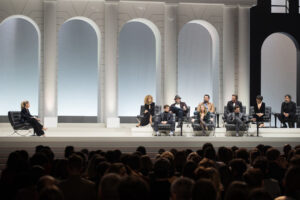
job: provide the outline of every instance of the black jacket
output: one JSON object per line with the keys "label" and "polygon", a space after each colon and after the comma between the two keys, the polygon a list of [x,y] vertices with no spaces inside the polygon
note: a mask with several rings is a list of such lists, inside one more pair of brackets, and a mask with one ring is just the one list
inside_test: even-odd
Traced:
{"label": "black jacket", "polygon": [[283,102],[281,106],[281,114],[283,114],[283,112],[288,113],[289,113],[290,116],[295,116],[296,114],[296,103],[292,101],[288,102],[290,103]]}
{"label": "black jacket", "polygon": [[254,108],[254,113],[256,114],[257,113],[261,113],[265,114],[265,104],[263,101],[262,104],[259,110],[257,103],[255,103]]}
{"label": "black jacket", "polygon": [[145,105],[145,110],[147,110],[153,117],[155,113],[155,103],[153,102],[150,104],[145,104],[144,107]]}
{"label": "black jacket", "polygon": [[23,122],[27,121],[31,118],[33,118],[33,116],[31,115],[29,110],[25,108],[22,108],[21,113],[21,121],[23,121]]}
{"label": "black jacket", "polygon": [[232,101],[229,101],[227,104],[227,113],[231,113],[234,112],[234,105],[235,107],[237,104],[240,108],[240,111],[243,112],[242,102],[238,101],[236,101],[235,105],[234,104]]}
{"label": "black jacket", "polygon": [[173,123],[173,114],[169,113],[171,112],[165,113],[167,112],[162,112],[160,115],[160,120],[159,118],[160,121],[159,122],[163,121],[167,121],[169,123]]}

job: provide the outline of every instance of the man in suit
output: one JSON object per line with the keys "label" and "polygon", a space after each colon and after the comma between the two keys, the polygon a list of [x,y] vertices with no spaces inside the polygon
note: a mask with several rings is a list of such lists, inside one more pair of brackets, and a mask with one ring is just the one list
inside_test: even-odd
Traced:
{"label": "man in suit", "polygon": [[81,199],[90,200],[96,200],[96,191],[95,184],[92,182],[88,180],[81,177],[81,175],[83,164],[83,159],[78,155],[74,154],[69,157],[68,162],[68,166],[69,178],[66,180],[60,182],[59,186],[64,195],[64,199],[67,200],[83,200]]}
{"label": "man in suit", "polygon": [[169,124],[171,125],[171,129],[170,136],[172,136],[174,135],[175,127],[175,121],[173,119],[173,115],[174,114],[170,113],[170,109],[169,105],[164,105],[164,112],[161,113],[157,119],[155,119],[154,126],[154,131],[155,131],[157,136],[161,135],[160,134],[158,130],[158,125],[161,124]]}
{"label": "man in suit", "polygon": [[291,100],[291,96],[287,94],[286,96],[285,94],[285,101],[282,103],[281,108],[281,112],[278,116],[279,120],[281,121],[282,125],[283,128],[287,128],[286,121],[288,124],[289,128],[293,128],[296,126],[294,126],[296,115],[296,103],[292,101]]}
{"label": "man in suit", "polygon": [[235,112],[234,111],[234,109],[236,105],[240,107],[240,111],[243,112],[242,102],[238,101],[238,95],[236,94],[232,94],[232,100],[230,101],[228,101],[227,106],[227,110],[228,114],[231,113]]}
{"label": "man in suit", "polygon": [[181,97],[178,95],[176,95],[174,99],[175,101],[175,103],[171,105],[171,112],[176,114],[176,115],[178,119],[178,123],[177,128],[180,128],[181,124],[182,126],[183,117],[187,115],[188,111],[188,107],[185,102],[181,102]]}
{"label": "man in suit", "polygon": [[236,136],[239,136],[239,133],[240,127],[244,126],[248,121],[246,120],[248,120],[246,115],[241,112],[240,113],[240,108],[237,104],[234,108],[234,112],[230,113],[229,113],[228,117],[228,121],[226,121],[230,124],[235,124]]}

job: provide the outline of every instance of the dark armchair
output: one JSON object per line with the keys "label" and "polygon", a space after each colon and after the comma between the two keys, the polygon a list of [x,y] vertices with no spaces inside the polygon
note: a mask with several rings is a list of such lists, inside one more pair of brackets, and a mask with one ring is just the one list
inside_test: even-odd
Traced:
{"label": "dark armchair", "polygon": [[[14,131],[13,134],[16,134],[24,136],[30,133],[32,128],[33,128],[30,124],[26,122],[22,122],[21,117],[21,112],[17,111],[9,111],[8,114],[8,118],[11,125]],[[19,131],[21,130],[28,130],[28,132],[24,134],[21,134]]]}

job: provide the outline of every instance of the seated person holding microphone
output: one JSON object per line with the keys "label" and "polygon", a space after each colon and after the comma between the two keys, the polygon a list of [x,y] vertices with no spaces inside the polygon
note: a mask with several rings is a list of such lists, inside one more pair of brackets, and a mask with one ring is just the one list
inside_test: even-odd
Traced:
{"label": "seated person holding microphone", "polygon": [[171,105],[171,108],[170,109],[172,113],[175,113],[178,119],[178,123],[177,128],[181,128],[179,127],[181,126],[183,121],[183,117],[188,113],[188,108],[185,102],[181,102],[181,97],[178,95],[176,95],[174,99],[175,101],[175,103]]}
{"label": "seated person holding microphone", "polygon": [[170,106],[168,105],[164,105],[164,112],[162,112],[154,122],[154,131],[156,132],[156,136],[159,136],[160,134],[158,130],[158,125],[161,124],[169,124],[171,125],[171,129],[170,136],[172,136],[174,135],[175,127],[175,123],[173,119],[173,115],[174,114],[170,113]]}
{"label": "seated person holding microphone", "polygon": [[204,97],[203,102],[201,102],[198,106],[197,110],[199,109],[201,105],[204,105],[207,111],[208,112],[213,113],[215,112],[215,108],[213,103],[211,102],[210,101],[210,96],[207,94],[205,94]]}

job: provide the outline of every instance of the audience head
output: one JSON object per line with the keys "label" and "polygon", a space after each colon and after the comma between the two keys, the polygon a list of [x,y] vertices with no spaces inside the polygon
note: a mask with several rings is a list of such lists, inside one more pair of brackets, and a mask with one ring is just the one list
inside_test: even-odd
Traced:
{"label": "audience head", "polygon": [[171,168],[170,161],[168,159],[162,158],[160,158],[155,162],[154,167],[154,173],[156,178],[168,178],[170,174],[170,166]]}
{"label": "audience head", "polygon": [[226,147],[220,147],[218,150],[218,160],[224,162],[226,164],[228,164],[233,158],[233,154],[232,150]]}
{"label": "audience head", "polygon": [[153,169],[153,164],[150,157],[147,155],[143,155],[140,159],[140,171],[144,176],[148,176],[148,175]]}
{"label": "audience head", "polygon": [[66,146],[65,151],[65,155],[64,153],[65,158],[69,158],[69,156],[71,156],[74,152],[74,147],[72,146]]}
{"label": "audience head", "polygon": [[287,158],[289,153],[292,149],[291,145],[287,144],[285,144],[283,148],[283,151],[286,158]]}
{"label": "audience head", "polygon": [[232,176],[233,180],[237,180],[242,181],[243,179],[243,173],[247,170],[247,166],[246,162],[242,159],[232,159],[234,160],[230,161],[229,166]]}
{"label": "audience head", "polygon": [[53,186],[56,186],[58,182],[57,181],[54,177],[48,175],[44,175],[46,176],[41,177],[38,182],[37,185],[37,190],[39,193],[45,188]]}
{"label": "audience head", "polygon": [[116,174],[111,173],[106,175],[101,179],[101,181],[99,186],[98,193],[99,199],[104,200],[118,200],[119,198],[119,186],[121,181],[121,177],[120,176]]}
{"label": "audience head", "polygon": [[251,150],[250,153],[250,161],[251,165],[253,165],[256,158],[259,158],[257,157],[261,156],[261,152],[259,150],[255,148],[256,149]]}
{"label": "audience head", "polygon": [[263,183],[264,176],[260,169],[256,168],[250,168],[245,172],[243,176],[244,180],[247,184],[250,189],[258,188],[262,187]]}
{"label": "audience head", "polygon": [[183,168],[182,176],[187,177],[193,179],[195,176],[194,172],[197,167],[197,164],[196,163],[192,161],[187,161],[189,162],[186,162]]}
{"label": "audience head", "polygon": [[194,200],[217,200],[217,191],[214,185],[211,180],[205,179],[201,179],[197,181],[194,186],[192,198]]}
{"label": "audience head", "polygon": [[39,200],[62,200],[64,199],[63,194],[60,189],[56,186],[52,185],[52,186],[47,187],[43,189],[40,193],[39,198]]}
{"label": "audience head", "polygon": [[70,175],[77,175],[81,174],[82,167],[83,165],[83,161],[81,157],[78,155],[74,154],[70,156],[68,160],[68,170]]}
{"label": "audience head", "polygon": [[268,192],[261,188],[255,188],[257,189],[253,189],[249,194],[248,200],[272,200],[272,198]]}
{"label": "audience head", "polygon": [[114,163],[110,165],[106,171],[107,175],[109,173],[119,174],[118,175],[122,177],[127,175],[127,171],[125,165],[122,163]]}
{"label": "audience head", "polygon": [[170,110],[170,106],[168,105],[164,105],[164,110],[165,112],[169,112]]}
{"label": "audience head", "polygon": [[248,195],[249,191],[246,183],[244,182],[239,181],[235,181],[231,183],[228,188],[225,195],[225,200],[247,200]]}
{"label": "audience head", "polygon": [[241,148],[237,150],[236,153],[236,158],[240,158],[242,159],[247,163],[249,163],[249,154],[248,150],[244,148]]}
{"label": "audience head", "polygon": [[192,199],[192,194],[193,190],[194,182],[192,179],[184,177],[180,177],[182,178],[177,178],[172,184],[170,188],[171,194],[171,199],[174,200],[188,200]]}
{"label": "audience head", "polygon": [[253,164],[253,167],[257,169],[261,169],[260,170],[264,175],[266,177],[269,171],[269,162],[266,158],[266,157],[261,156],[257,158],[256,158]]}
{"label": "audience head", "polygon": [[136,176],[127,176],[122,179],[121,179],[119,187],[119,199],[122,200],[149,200],[150,192],[149,186],[147,185],[145,181],[140,178]]}
{"label": "audience head", "polygon": [[136,151],[141,153],[141,155],[146,155],[147,151],[146,153],[146,148],[144,146],[141,146],[137,147]]}
{"label": "audience head", "polygon": [[266,156],[269,161],[275,161],[279,159],[280,155],[280,151],[274,148],[269,148],[266,153]]}
{"label": "audience head", "polygon": [[285,195],[292,198],[296,199],[300,199],[300,186],[299,182],[300,178],[300,167],[292,167],[288,169],[285,175],[284,180]]}

